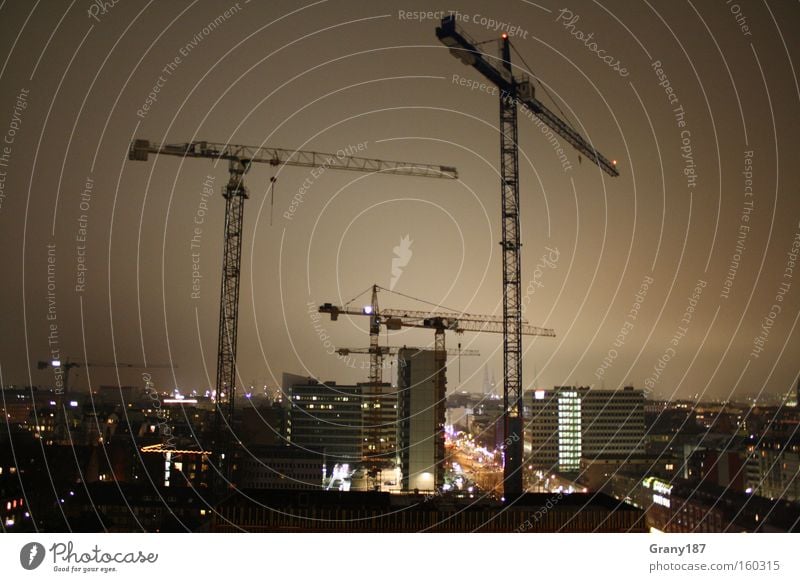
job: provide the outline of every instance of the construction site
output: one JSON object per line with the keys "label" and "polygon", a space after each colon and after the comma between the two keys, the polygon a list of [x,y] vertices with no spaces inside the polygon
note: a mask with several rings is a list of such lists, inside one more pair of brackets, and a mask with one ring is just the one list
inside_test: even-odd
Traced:
{"label": "construction site", "polygon": [[[83,40],[65,32],[79,21],[69,9],[35,36],[45,57],[22,59],[26,41],[6,60],[16,85],[0,161],[0,215],[19,284],[3,291],[12,336],[0,359],[5,426],[0,463],[0,520],[9,531],[385,532],[642,532],[797,531],[800,520],[797,370],[786,357],[796,346],[793,271],[800,246],[795,201],[784,194],[800,177],[765,131],[790,117],[793,84],[783,71],[766,101],[738,91],[745,75],[715,62],[725,47],[770,85],[761,64],[791,51],[778,35],[760,57],[749,34],[752,20],[779,23],[770,9],[751,20],[742,8],[718,14],[691,6],[705,29],[719,31],[718,55],[695,38],[696,66],[662,15],[591,5],[567,8],[522,3],[502,10],[467,1],[457,8],[378,5],[373,12],[349,2],[290,7],[258,6],[248,1],[222,7],[154,6],[139,13],[124,3],[93,2],[81,16]],[[22,40],[31,14],[12,8]]]}

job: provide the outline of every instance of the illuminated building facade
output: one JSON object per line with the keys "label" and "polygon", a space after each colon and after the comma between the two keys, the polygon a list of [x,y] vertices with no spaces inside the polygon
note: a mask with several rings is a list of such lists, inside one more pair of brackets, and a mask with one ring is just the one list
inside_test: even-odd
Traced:
{"label": "illuminated building facade", "polygon": [[[683,479],[666,480],[648,475],[637,485],[627,484],[619,489],[624,493],[624,497],[617,492],[615,496],[645,510],[647,525],[654,531],[677,533],[796,532],[800,527],[800,506],[785,500],[774,501],[757,495],[741,493],[709,482],[688,481]],[[614,480],[625,480],[625,475],[617,475]]]}
{"label": "illuminated building facade", "polygon": [[556,387],[551,390],[537,390],[529,392],[529,419],[527,423],[527,437],[530,442],[530,463],[538,469],[547,471],[576,472],[580,470],[581,458],[599,458],[641,456],[645,453],[644,434],[644,392],[628,388],[617,391],[592,389],[588,387]]}
{"label": "illuminated building facade", "polygon": [[309,453],[316,454],[319,459],[323,459],[329,474],[336,464],[356,464],[361,460],[362,426],[362,390],[360,386],[338,385],[334,382],[319,383],[312,379],[300,384],[293,384],[290,388],[290,410],[287,431],[288,439],[294,447]]}
{"label": "illuminated building facade", "polygon": [[[397,389],[388,383],[383,383],[374,387],[368,383],[359,383],[362,396],[362,411],[364,431],[363,438],[363,458],[371,460],[377,458],[392,464],[396,459],[397,449],[397,436],[398,400]],[[368,433],[366,428],[369,423],[374,423],[372,429]],[[367,438],[368,434],[374,435],[372,440]]]}

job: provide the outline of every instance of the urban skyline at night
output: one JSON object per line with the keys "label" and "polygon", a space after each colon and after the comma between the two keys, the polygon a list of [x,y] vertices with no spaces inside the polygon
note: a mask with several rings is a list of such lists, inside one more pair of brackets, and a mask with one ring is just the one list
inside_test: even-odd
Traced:
{"label": "urban skyline at night", "polygon": [[[436,533],[670,533],[795,532],[800,531],[800,292],[796,282],[800,240],[800,174],[795,136],[799,129],[800,6],[795,2],[552,2],[459,0],[450,4],[291,0],[166,2],[0,2],[5,57],[0,68],[0,241],[4,250],[0,355],[0,523],[4,532],[34,534],[115,533],[253,532]],[[13,549],[23,569],[76,563],[66,537]],[[636,559],[652,573],[681,568],[657,542]],[[755,553],[727,570],[779,570],[778,557]],[[704,560],[705,542],[691,542],[683,559]]]}

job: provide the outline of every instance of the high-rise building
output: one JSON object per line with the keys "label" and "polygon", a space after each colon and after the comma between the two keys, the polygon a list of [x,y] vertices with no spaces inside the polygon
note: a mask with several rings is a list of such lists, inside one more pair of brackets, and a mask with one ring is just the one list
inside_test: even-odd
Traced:
{"label": "high-rise building", "polygon": [[397,445],[398,396],[397,389],[387,382],[374,386],[369,383],[358,383],[361,389],[362,399],[363,433],[362,438],[362,454],[364,461],[371,465],[375,464],[382,465],[392,464],[396,461]]}
{"label": "high-rise building", "polygon": [[620,391],[592,389],[588,387],[556,387],[551,390],[537,390],[530,392],[530,416],[527,433],[531,446],[530,462],[539,469],[575,472],[580,469],[581,458],[624,457],[644,454],[644,395],[642,391],[627,387]]}
{"label": "high-rise building", "polygon": [[630,387],[626,387],[622,390],[597,390],[588,388],[581,390],[581,416],[582,434],[581,457],[607,456],[614,455],[623,458],[630,455],[641,455],[645,453],[644,435],[645,431],[644,412],[644,392]]}
{"label": "high-rise building", "polygon": [[580,467],[581,447],[581,402],[577,388],[557,387],[552,390],[536,390],[532,392],[530,419],[527,425],[526,435],[531,444],[530,462],[537,468],[547,471],[556,470],[567,472],[577,471]]}
{"label": "high-rise building", "polygon": [[290,413],[287,434],[289,441],[295,446],[324,458],[327,472],[331,472],[336,464],[356,464],[362,459],[362,390],[360,386],[338,385],[334,382],[319,383],[311,378],[302,383],[294,383],[289,388]]}
{"label": "high-rise building", "polygon": [[404,349],[399,350],[398,359],[398,398],[399,402],[398,435],[399,456],[403,474],[403,489],[408,490],[432,491],[443,484],[444,476],[444,394],[437,395],[436,386],[437,367],[434,352],[430,350]]}

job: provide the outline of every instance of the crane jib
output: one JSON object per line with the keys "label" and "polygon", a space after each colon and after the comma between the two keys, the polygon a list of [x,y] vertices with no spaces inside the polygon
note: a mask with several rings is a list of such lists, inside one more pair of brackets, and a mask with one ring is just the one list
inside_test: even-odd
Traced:
{"label": "crane jib", "polygon": [[517,104],[528,109],[556,133],[562,137],[580,153],[584,155],[613,177],[619,176],[615,161],[610,161],[603,156],[584,138],[533,96],[532,86],[520,92],[518,87],[531,84],[524,78],[511,80],[509,71],[495,67],[478,47],[478,43],[456,25],[455,17],[449,16],[441,20],[441,26],[436,28],[436,35],[443,44],[450,49],[450,53],[465,64],[472,66],[499,88],[502,98],[514,100]]}
{"label": "crane jib", "polygon": [[147,161],[149,154],[156,154],[213,159],[223,159],[238,163],[247,171],[253,163],[261,163],[273,166],[294,166],[329,169],[453,180],[458,178],[457,168],[451,165],[422,163],[371,158],[347,155],[345,149],[334,153],[220,143],[201,141],[173,144],[160,144],[136,138],[132,143],[129,150],[129,160]]}

